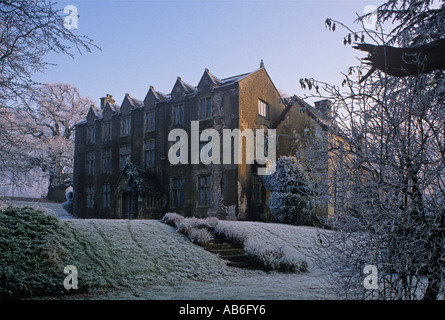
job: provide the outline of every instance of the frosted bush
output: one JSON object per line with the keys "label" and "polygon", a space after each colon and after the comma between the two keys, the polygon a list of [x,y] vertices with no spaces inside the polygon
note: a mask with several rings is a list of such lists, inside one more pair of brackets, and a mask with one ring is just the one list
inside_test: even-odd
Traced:
{"label": "frosted bush", "polygon": [[257,241],[247,240],[244,247],[247,256],[269,270],[277,270],[287,272],[304,272],[308,271],[308,265],[306,261],[300,259],[294,250],[283,245],[281,246],[275,247]]}
{"label": "frosted bush", "polygon": [[161,221],[162,222],[173,227],[177,228],[177,227],[182,220],[183,222],[184,217],[183,216],[176,213],[175,213],[170,212],[165,214]]}
{"label": "frosted bush", "polygon": [[243,244],[246,240],[248,236],[248,234],[245,230],[238,228],[237,228],[235,224],[230,224],[224,223],[226,224],[219,224],[215,227],[215,231],[216,235],[223,237],[228,240],[232,241],[236,243]]}
{"label": "frosted bush", "polygon": [[197,219],[199,218],[185,218],[182,216],[175,213],[167,213],[161,221],[167,224],[176,228],[178,232],[182,233],[187,237],[193,242],[203,246],[209,243],[213,238],[212,232],[218,224],[218,218]]}
{"label": "frosted bush", "polygon": [[189,220],[187,219],[182,219],[177,226],[177,231],[189,237],[190,234],[193,227]]}
{"label": "frosted bush", "polygon": [[201,226],[202,226],[208,229],[213,230],[215,229],[218,224],[219,220],[215,217],[210,217],[212,218],[202,219],[201,222]]}
{"label": "frosted bush", "polygon": [[202,229],[193,228],[189,230],[189,234],[188,236],[191,241],[200,245],[203,246],[207,245],[213,238],[213,237],[210,231],[206,229],[200,228]]}

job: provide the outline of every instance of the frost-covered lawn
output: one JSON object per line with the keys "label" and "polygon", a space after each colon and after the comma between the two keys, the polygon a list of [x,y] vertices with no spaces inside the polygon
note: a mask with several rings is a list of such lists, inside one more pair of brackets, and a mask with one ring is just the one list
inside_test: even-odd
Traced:
{"label": "frost-covered lawn", "polygon": [[309,270],[304,273],[286,273],[241,269],[227,266],[225,261],[188,240],[184,235],[177,232],[173,228],[156,220],[61,220],[68,228],[68,237],[65,246],[68,251],[66,263],[76,265],[79,273],[79,284],[83,281],[96,285],[97,289],[87,295],[91,299],[326,299],[335,297],[326,295],[320,282],[322,275],[311,263],[309,252],[314,240],[316,229],[308,227],[298,227],[286,225],[251,222],[219,221],[220,226],[244,234],[250,243],[263,243],[274,247],[283,246],[289,251],[308,262]]}

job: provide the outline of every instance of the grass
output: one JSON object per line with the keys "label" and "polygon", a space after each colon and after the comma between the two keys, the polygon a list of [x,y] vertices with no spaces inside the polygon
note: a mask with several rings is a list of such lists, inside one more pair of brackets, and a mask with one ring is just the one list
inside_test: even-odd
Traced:
{"label": "grass", "polygon": [[[194,243],[170,226],[155,220],[89,220],[75,219],[59,220],[33,211],[29,215],[15,214],[14,223],[21,224],[20,233],[16,232],[12,224],[8,224],[11,218],[4,214],[1,221],[3,248],[9,248],[1,251],[2,257],[8,252],[8,260],[0,259],[0,273],[2,289],[8,286],[13,298],[28,297],[37,298],[52,295],[69,299],[165,299],[301,299],[326,297],[319,282],[320,274],[308,264],[308,272],[300,273],[267,272],[229,267],[225,261]],[[204,224],[241,234],[247,235],[247,240],[264,242],[269,247],[280,248],[284,245],[302,260],[309,262],[307,253],[316,230],[312,228],[250,222],[236,222],[208,220]],[[77,266],[79,289],[67,292],[63,288],[63,268],[67,265]],[[191,220],[191,225],[203,227],[201,219]],[[26,242],[19,242],[19,233]],[[27,290],[19,289],[25,283]],[[36,278],[42,280],[38,286]]]}

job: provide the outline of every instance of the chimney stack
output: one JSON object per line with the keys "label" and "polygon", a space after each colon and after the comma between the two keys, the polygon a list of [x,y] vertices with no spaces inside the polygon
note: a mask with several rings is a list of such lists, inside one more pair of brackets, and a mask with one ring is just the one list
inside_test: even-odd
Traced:
{"label": "chimney stack", "polygon": [[112,96],[113,95],[107,94],[105,95],[107,96],[100,98],[100,109],[103,110],[108,100],[109,103],[110,101],[110,104],[114,104],[115,102],[115,101]]}

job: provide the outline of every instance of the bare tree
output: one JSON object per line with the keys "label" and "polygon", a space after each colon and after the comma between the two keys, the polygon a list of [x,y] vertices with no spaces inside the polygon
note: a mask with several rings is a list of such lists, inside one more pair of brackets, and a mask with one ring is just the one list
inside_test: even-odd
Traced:
{"label": "bare tree", "polygon": [[35,103],[30,105],[30,110],[23,110],[17,113],[14,121],[23,137],[22,147],[17,151],[22,162],[21,168],[26,172],[34,168],[39,168],[48,176],[49,184],[47,198],[51,200],[64,200],[67,179],[71,177],[73,168],[74,148],[74,125],[84,119],[93,101],[80,95],[78,89],[68,84],[55,83],[50,85],[43,85],[39,91],[39,95],[35,99]]}
{"label": "bare tree", "polygon": [[[321,266],[329,276],[329,284],[338,294],[353,298],[410,299],[436,299],[444,296],[445,274],[445,88],[444,72],[441,68],[409,75],[395,75],[365,63],[359,66],[349,68],[341,87],[309,79],[300,80],[301,84],[332,100],[332,115],[334,123],[327,139],[318,142],[319,150],[301,150],[299,156],[305,158],[306,169],[318,177],[313,194],[323,194],[333,212],[325,221],[332,230],[320,233],[317,254]],[[378,8],[380,28],[374,31],[365,29],[359,32],[351,31],[345,39],[353,37],[357,40],[373,40],[381,47],[390,44],[402,46],[419,45],[444,36],[444,4],[438,9],[431,9],[432,1],[389,1]],[[418,70],[424,70],[425,57],[418,53],[409,60]],[[377,283],[366,283],[367,275],[364,271],[367,265],[374,267]],[[400,24],[386,34],[381,26],[391,17]],[[330,165],[328,170],[316,170],[321,158]],[[329,28],[336,22],[330,19]],[[383,59],[391,59],[386,52]],[[362,22],[365,17],[360,17],[357,21]],[[359,79],[366,73],[365,79]]]}
{"label": "bare tree", "polygon": [[16,173],[22,173],[30,168],[23,160],[20,151],[29,148],[28,141],[23,137],[21,128],[14,122],[18,114],[32,111],[30,103],[36,99],[41,85],[32,80],[34,73],[44,71],[51,63],[46,60],[47,54],[51,52],[68,55],[74,58],[73,49],[80,53],[90,52],[93,47],[98,48],[88,37],[75,34],[64,26],[65,15],[62,8],[57,8],[57,4],[51,0],[37,0],[33,1],[15,0],[0,0],[0,176],[13,176],[17,179],[21,178]]}
{"label": "bare tree", "polygon": [[11,107],[24,107],[35,92],[37,84],[32,79],[33,73],[44,71],[50,63],[45,60],[46,55],[51,52],[66,54],[73,57],[71,45],[75,47],[80,54],[84,51],[90,52],[92,47],[96,47],[88,37],[76,35],[70,30],[64,27],[64,21],[63,8],[56,9],[56,3],[51,0],[24,1],[20,0],[0,0],[0,108]]}

